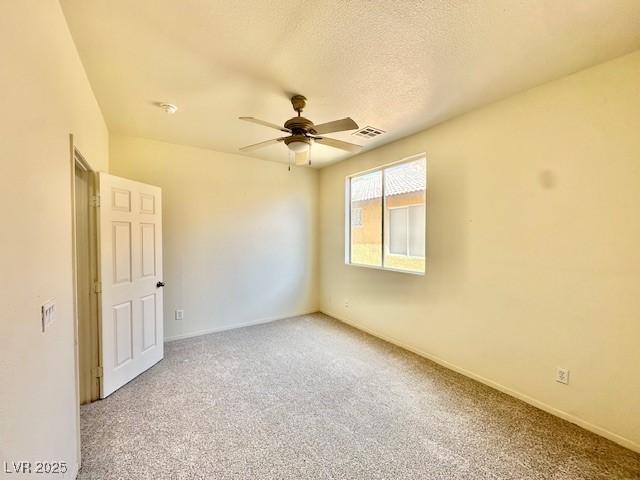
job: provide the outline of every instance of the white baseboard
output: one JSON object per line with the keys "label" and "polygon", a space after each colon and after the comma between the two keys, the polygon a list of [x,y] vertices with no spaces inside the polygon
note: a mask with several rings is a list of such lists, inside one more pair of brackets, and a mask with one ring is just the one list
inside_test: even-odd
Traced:
{"label": "white baseboard", "polygon": [[473,379],[527,403],[560,418],[564,419],[598,435],[608,439],[620,445],[636,452],[640,453],[640,444],[592,423],[575,416],[522,393],[505,386],[468,370],[460,367],[449,362],[389,336],[380,333],[363,326],[359,323],[350,321],[326,310],[321,310],[321,312],[357,329],[365,332],[432,361],[449,369]]}
{"label": "white baseboard", "polygon": [[303,315],[306,315],[319,312],[317,309],[315,310],[292,314],[285,317],[277,317],[264,319],[260,319],[242,323],[217,327],[185,333],[164,338],[165,343],[188,338],[191,338],[204,335],[241,328],[258,325]]}

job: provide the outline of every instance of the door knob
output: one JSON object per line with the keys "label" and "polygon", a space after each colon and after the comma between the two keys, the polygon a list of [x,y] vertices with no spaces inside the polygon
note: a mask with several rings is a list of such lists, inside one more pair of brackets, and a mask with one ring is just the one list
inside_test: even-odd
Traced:
{"label": "door knob", "polygon": [[158,281],[156,285],[157,288],[164,287],[165,285],[165,283],[161,281]]}

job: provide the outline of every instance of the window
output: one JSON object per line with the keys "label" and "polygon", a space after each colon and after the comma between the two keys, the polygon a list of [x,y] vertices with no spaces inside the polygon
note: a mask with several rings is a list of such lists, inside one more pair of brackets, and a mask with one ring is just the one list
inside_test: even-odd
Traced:
{"label": "window", "polygon": [[353,265],[366,266],[417,273],[424,273],[425,269],[426,199],[426,160],[424,154],[412,159],[346,178],[347,197],[346,214],[347,215],[346,262]]}

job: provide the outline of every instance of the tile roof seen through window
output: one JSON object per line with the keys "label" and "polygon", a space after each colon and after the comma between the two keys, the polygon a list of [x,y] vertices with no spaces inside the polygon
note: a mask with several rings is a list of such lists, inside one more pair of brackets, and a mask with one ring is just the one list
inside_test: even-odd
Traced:
{"label": "tile roof seen through window", "polygon": [[[389,167],[384,169],[385,185],[385,196],[404,194],[426,189],[426,163],[424,159],[409,162]],[[380,198],[382,194],[382,171],[375,171],[370,173],[359,176],[353,177],[351,181],[351,201],[361,201]]]}

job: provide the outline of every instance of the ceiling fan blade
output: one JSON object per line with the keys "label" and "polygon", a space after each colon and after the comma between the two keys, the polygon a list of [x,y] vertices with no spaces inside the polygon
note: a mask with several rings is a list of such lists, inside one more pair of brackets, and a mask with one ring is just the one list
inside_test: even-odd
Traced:
{"label": "ceiling fan blade", "polygon": [[331,138],[321,137],[323,138],[316,138],[313,140],[317,143],[325,145],[344,150],[355,153],[359,152],[363,147],[359,145],[354,144]]}
{"label": "ceiling fan blade", "polygon": [[308,165],[309,161],[309,150],[298,153],[296,153],[295,158],[295,165],[303,166],[304,165]]}
{"label": "ceiling fan blade", "polygon": [[279,130],[283,132],[290,133],[291,133],[291,130],[282,126],[280,126],[276,124],[251,117],[239,117],[239,119],[250,122],[258,124]]}
{"label": "ceiling fan blade", "polygon": [[343,131],[357,129],[359,128],[355,121],[354,121],[349,117],[341,119],[314,126],[313,128],[317,134],[323,134]]}
{"label": "ceiling fan blade", "polygon": [[281,137],[279,138],[273,139],[261,142],[240,148],[239,150],[244,152],[248,152],[277,143],[283,141],[285,137]]}

